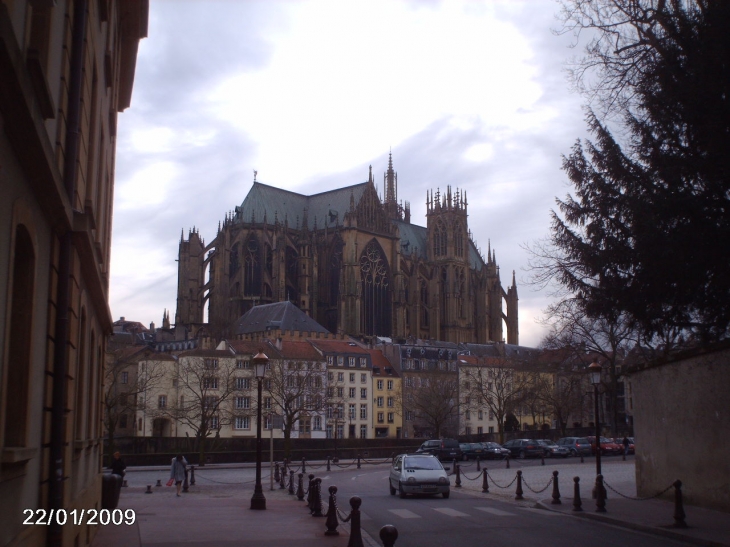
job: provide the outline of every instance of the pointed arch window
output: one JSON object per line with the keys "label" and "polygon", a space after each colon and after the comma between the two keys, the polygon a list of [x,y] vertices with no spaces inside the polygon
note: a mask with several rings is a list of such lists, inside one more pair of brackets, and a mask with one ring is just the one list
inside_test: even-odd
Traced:
{"label": "pointed arch window", "polygon": [[251,234],[244,245],[242,251],[244,255],[244,294],[247,296],[260,296],[261,292],[261,265],[260,246],[256,237]]}
{"label": "pointed arch window", "polygon": [[461,224],[457,222],[454,228],[454,245],[455,255],[459,257],[464,256],[464,236]]}
{"label": "pointed arch window", "polygon": [[435,257],[444,256],[447,254],[447,233],[446,228],[442,221],[440,220],[435,223],[433,242],[433,251]]}
{"label": "pointed arch window", "polygon": [[389,266],[380,245],[373,239],[366,247],[360,258],[360,267],[362,287],[361,329],[364,334],[390,336],[391,332],[391,288]]}
{"label": "pointed arch window", "polygon": [[425,279],[421,278],[420,281],[420,307],[421,313],[420,322],[422,327],[429,327],[429,295],[428,284]]}
{"label": "pointed arch window", "polygon": [[285,257],[286,279],[286,299],[299,306],[299,281],[298,258],[298,253],[293,247],[287,247]]}

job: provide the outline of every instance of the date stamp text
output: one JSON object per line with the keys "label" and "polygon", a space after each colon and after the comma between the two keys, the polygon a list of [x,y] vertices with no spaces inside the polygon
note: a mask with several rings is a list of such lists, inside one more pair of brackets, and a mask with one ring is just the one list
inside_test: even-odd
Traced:
{"label": "date stamp text", "polygon": [[118,509],[111,510],[107,509],[95,510],[97,509],[76,509],[69,511],[62,509],[48,511],[44,509],[24,509],[22,514],[26,517],[22,524],[26,525],[45,525],[49,526],[55,522],[57,524],[61,526],[68,525],[78,526],[85,525],[130,525],[134,524],[136,517],[135,511],[131,509],[122,510]]}

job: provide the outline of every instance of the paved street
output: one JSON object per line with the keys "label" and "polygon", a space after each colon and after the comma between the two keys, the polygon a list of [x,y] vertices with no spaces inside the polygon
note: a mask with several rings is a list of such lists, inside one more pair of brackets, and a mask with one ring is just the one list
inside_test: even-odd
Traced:
{"label": "paved street", "polygon": [[[620,496],[635,496],[634,459],[605,458],[602,471],[610,488],[606,514],[598,515],[590,492],[595,475],[594,460],[546,460],[544,467],[539,460],[512,461],[508,470],[505,462],[487,462],[490,483],[490,493],[482,493],[482,479],[473,461],[463,465],[462,488],[455,488],[452,474],[452,494],[449,499],[424,497],[402,499],[389,495],[387,478],[390,464],[371,465],[363,463],[361,470],[349,461],[346,468],[333,467],[328,473],[323,464],[307,465],[307,471],[322,479],[324,497],[330,484],[338,487],[337,504],[343,516],[350,513],[349,499],[356,495],[362,498],[362,528],[365,545],[379,545],[378,532],[383,525],[392,524],[399,530],[398,547],[433,547],[453,544],[454,537],[462,547],[482,546],[487,539],[490,546],[504,546],[548,540],[550,544],[606,546],[621,544],[644,547],[680,545],[684,542],[712,546],[730,546],[730,525],[721,520],[725,515],[691,507],[685,507],[690,530],[678,531],[673,528],[673,504],[666,501],[633,501]],[[249,503],[254,483],[254,468],[235,466],[210,466],[196,470],[196,484],[181,498],[175,498],[174,488],[164,486],[169,473],[165,468],[130,469],[127,475],[129,487],[122,490],[120,509],[133,508],[137,512],[136,537],[131,529],[102,530],[94,543],[95,547],[133,546],[164,547],[183,544],[189,547],[246,545],[250,547],[274,547],[293,541],[300,547],[319,545],[338,547],[347,545],[350,524],[339,524],[339,537],[324,537],[325,520],[311,517],[303,504],[276,483],[272,492],[268,469],[263,470],[263,484],[269,508],[264,512],[249,511]],[[584,513],[572,513],[573,479],[580,476]],[[562,505],[551,505],[553,470],[558,472]],[[516,502],[514,478],[517,470],[522,470],[524,499]],[[147,484],[152,486],[153,495],[144,494]],[[163,486],[154,486],[159,478]]]}

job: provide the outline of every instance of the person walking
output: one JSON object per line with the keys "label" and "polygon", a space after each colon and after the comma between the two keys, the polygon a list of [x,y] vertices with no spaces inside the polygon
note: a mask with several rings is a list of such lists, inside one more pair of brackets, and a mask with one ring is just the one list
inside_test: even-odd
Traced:
{"label": "person walking", "polygon": [[627,455],[629,454],[630,441],[629,441],[628,437],[625,436],[623,439],[622,443],[624,447],[624,454]]}
{"label": "person walking", "polygon": [[180,497],[181,488],[186,475],[186,468],[188,463],[182,454],[178,454],[172,461],[170,475],[170,479],[174,481],[177,489],[177,496]]}
{"label": "person walking", "polygon": [[113,455],[113,459],[110,466],[111,473],[123,477],[126,473],[126,465],[122,459],[119,451],[116,451]]}

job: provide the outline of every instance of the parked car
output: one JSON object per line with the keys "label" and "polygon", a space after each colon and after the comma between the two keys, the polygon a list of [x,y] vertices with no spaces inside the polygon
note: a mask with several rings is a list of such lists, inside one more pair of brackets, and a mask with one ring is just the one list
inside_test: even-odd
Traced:
{"label": "parked car", "polygon": [[[634,442],[633,437],[626,437],[629,441],[628,454],[635,454],[635,446]],[[623,442],[623,437],[618,437],[613,439],[614,443],[618,444],[621,449],[621,453],[623,453],[625,449],[625,446]]]}
{"label": "parked car", "polygon": [[[604,437],[600,437],[600,449],[602,455],[612,455],[621,454],[623,451],[623,446],[618,445],[611,439]],[[589,436],[587,438],[591,444],[592,454],[595,454],[595,436]]]}
{"label": "parked car", "polygon": [[395,495],[397,491],[402,499],[408,494],[425,494],[434,495],[441,494],[444,498],[448,498],[450,494],[450,482],[445,469],[437,457],[429,454],[403,454],[396,457],[390,470],[389,481],[390,494]]}
{"label": "parked car", "polygon": [[425,441],[417,450],[416,453],[421,454],[431,454],[437,457],[441,460],[462,460],[462,452],[457,440],[445,438]]}
{"label": "parked car", "polygon": [[545,457],[568,457],[570,454],[570,450],[564,446],[560,446],[551,440],[545,439],[540,439],[536,441],[543,447]]}
{"label": "parked car", "polygon": [[463,461],[476,459],[478,457],[483,460],[484,456],[484,449],[482,443],[460,443],[459,446],[462,452],[462,457]]}
{"label": "parked car", "polygon": [[482,444],[484,453],[484,457],[488,459],[503,459],[510,454],[510,450],[503,447],[495,442],[484,442],[480,444]]}
{"label": "parked car", "polygon": [[573,456],[587,456],[592,454],[591,442],[586,437],[567,437],[557,440],[557,445],[567,447]]}
{"label": "parked car", "polygon": [[519,458],[534,457],[541,457],[543,454],[543,448],[535,440],[529,439],[513,439],[503,444],[502,446],[510,451],[511,456],[515,456]]}

